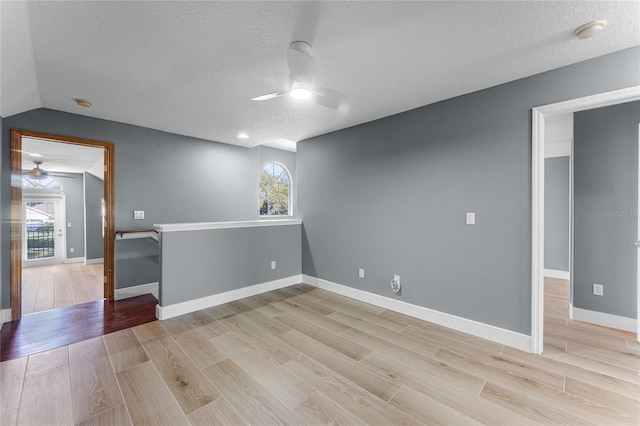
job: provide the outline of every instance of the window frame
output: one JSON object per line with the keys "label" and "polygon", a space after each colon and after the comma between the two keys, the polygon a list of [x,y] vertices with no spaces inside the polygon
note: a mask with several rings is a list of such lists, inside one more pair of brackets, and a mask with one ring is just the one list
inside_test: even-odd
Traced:
{"label": "window frame", "polygon": [[287,175],[288,189],[288,204],[287,202],[288,214],[271,215],[267,214],[265,215],[261,214],[259,209],[259,218],[268,220],[271,219],[286,218],[290,218],[294,216],[293,207],[293,183],[292,176],[289,170],[283,163],[276,161],[269,161],[264,163],[260,169],[258,180],[258,197],[260,202],[260,194],[261,190],[260,185],[260,175],[264,172],[266,167],[272,165],[276,165],[282,168]]}

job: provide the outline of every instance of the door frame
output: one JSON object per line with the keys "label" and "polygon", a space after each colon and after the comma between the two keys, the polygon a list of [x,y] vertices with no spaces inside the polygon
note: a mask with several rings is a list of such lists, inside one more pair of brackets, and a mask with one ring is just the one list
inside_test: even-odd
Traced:
{"label": "door frame", "polygon": [[[640,86],[632,86],[632,87],[537,107],[532,109],[532,275],[531,336],[531,353],[541,354],[543,350],[544,318],[544,197],[545,117],[575,112],[640,100]],[[638,284],[638,299],[637,303],[638,315],[638,332],[637,337],[640,341],[640,284]]]}
{"label": "door frame", "polygon": [[28,260],[25,248],[27,237],[23,231],[22,240],[23,245],[22,262],[22,267],[39,266],[49,265],[63,263],[67,260],[66,245],[66,195],[63,193],[53,193],[55,194],[45,193],[40,195],[23,191],[22,207],[23,229],[24,230],[24,221],[26,210],[26,204],[31,201],[49,201],[54,203],[54,214],[56,224],[55,228],[59,227],[62,234],[60,239],[59,248],[58,243],[54,243],[54,258]]}
{"label": "door frame", "polygon": [[114,226],[115,212],[115,144],[108,142],[17,129],[11,129],[11,248],[10,252],[11,260],[10,265],[11,287],[11,308],[12,322],[21,318],[22,294],[22,198],[22,137],[62,143],[99,148],[104,149],[104,198],[105,202],[104,249],[104,297],[109,301],[114,301],[114,250],[115,230]]}
{"label": "door frame", "polygon": [[[640,245],[638,250],[637,248],[637,274],[636,278],[637,282],[637,316],[636,320],[637,334],[636,338],[639,343],[640,341]],[[637,226],[636,245],[640,240],[640,122],[638,125],[638,169],[638,189],[639,193],[638,202],[636,213],[637,219]]]}

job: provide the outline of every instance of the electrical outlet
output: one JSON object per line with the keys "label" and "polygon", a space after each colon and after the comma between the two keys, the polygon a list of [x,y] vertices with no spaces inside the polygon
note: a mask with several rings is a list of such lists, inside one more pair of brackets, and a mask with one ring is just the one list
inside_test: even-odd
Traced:
{"label": "electrical outlet", "polygon": [[75,247],[74,249],[73,247],[69,249],[70,253],[74,253],[75,251]]}
{"label": "electrical outlet", "polygon": [[365,278],[365,270],[362,268],[360,268],[358,274],[359,278]]}
{"label": "electrical outlet", "polygon": [[134,211],[133,214],[133,219],[136,220],[142,220],[145,218],[144,213],[144,211]]}
{"label": "electrical outlet", "polygon": [[276,261],[271,261],[271,269],[274,270],[276,269]]}
{"label": "electrical outlet", "polygon": [[394,275],[393,280],[390,281],[390,285],[393,292],[397,294],[400,294],[401,289],[400,280],[400,276],[398,275]]}
{"label": "electrical outlet", "polygon": [[593,295],[603,296],[604,288],[603,284],[593,284]]}

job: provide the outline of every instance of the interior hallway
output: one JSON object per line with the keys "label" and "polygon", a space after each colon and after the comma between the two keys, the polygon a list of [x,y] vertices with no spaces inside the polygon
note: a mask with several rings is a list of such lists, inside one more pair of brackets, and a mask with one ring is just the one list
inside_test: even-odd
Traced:
{"label": "interior hallway", "polygon": [[22,315],[54,309],[103,299],[103,264],[66,263],[47,266],[28,267],[22,269]]}
{"label": "interior hallway", "polygon": [[569,301],[569,281],[551,278],[545,278],[545,295],[544,356],[579,366],[589,365],[594,367],[596,371],[607,374],[613,369],[620,368],[640,372],[640,344],[635,333],[595,325],[569,319],[568,311]]}

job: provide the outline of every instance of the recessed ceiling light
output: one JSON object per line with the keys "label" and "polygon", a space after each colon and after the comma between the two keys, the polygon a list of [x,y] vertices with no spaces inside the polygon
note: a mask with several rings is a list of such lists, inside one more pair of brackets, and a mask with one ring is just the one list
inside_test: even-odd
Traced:
{"label": "recessed ceiling light", "polygon": [[241,139],[248,139],[250,137],[247,133],[243,132],[239,132],[241,133],[238,133],[237,137]]}
{"label": "recessed ceiling light", "polygon": [[590,38],[595,36],[602,32],[606,24],[606,20],[597,20],[583,25],[578,28],[574,31],[574,35],[581,40]]}
{"label": "recessed ceiling light", "polygon": [[92,106],[92,103],[86,100],[80,99],[75,99],[76,104],[82,107],[88,108]]}

